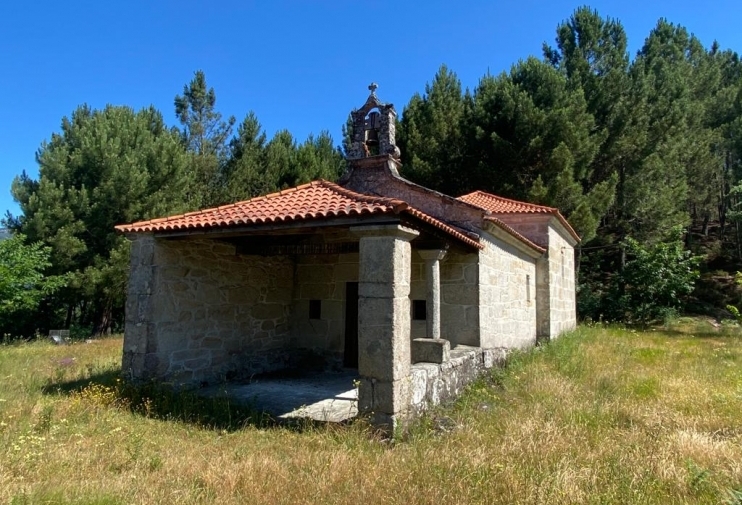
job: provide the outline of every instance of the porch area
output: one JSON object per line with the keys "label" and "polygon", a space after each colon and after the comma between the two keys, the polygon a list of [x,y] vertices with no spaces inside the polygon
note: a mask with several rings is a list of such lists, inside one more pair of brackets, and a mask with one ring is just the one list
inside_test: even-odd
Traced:
{"label": "porch area", "polygon": [[[455,371],[455,351],[478,346],[478,253],[455,245],[450,249],[446,241],[398,223],[375,223],[315,230],[292,229],[280,234],[238,234],[207,237],[200,235],[138,238],[133,244],[124,368],[134,379],[164,379],[176,385],[198,386],[205,394],[223,394],[279,419],[307,418],[319,421],[341,422],[362,413],[371,414],[373,424],[393,426],[406,417],[412,403],[446,398],[436,390],[449,390],[445,370]],[[420,372],[413,377],[413,366],[429,362],[444,371],[431,378],[433,386],[420,385]],[[473,353],[468,370],[482,369],[481,353]]]}
{"label": "porch area", "polygon": [[202,389],[199,394],[211,397],[226,397],[232,402],[240,404],[265,414],[278,421],[286,421],[298,419],[308,419],[313,421],[339,423],[344,422],[356,417],[358,413],[357,403],[358,393],[357,387],[358,373],[354,370],[346,370],[338,372],[328,372],[300,375],[275,373],[258,377],[246,382],[231,382]]}

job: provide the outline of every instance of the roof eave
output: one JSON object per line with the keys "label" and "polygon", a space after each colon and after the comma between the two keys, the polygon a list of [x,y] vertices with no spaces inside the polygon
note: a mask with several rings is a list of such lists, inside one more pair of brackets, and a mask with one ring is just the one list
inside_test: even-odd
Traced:
{"label": "roof eave", "polygon": [[400,220],[398,215],[393,213],[377,213],[372,215],[356,216],[340,216],[329,218],[320,218],[300,220],[256,223],[240,226],[231,225],[221,226],[207,226],[162,230],[137,230],[129,231],[117,229],[127,235],[151,234],[163,238],[186,237],[220,237],[257,234],[268,232],[280,232],[303,231],[314,228],[325,228],[355,226],[366,223],[383,224],[398,223]]}

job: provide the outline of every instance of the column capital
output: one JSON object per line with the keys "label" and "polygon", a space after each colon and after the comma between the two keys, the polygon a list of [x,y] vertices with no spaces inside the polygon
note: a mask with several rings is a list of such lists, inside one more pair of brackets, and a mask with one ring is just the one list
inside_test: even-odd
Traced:
{"label": "column capital", "polygon": [[418,249],[417,251],[421,258],[426,261],[439,261],[443,259],[447,253],[447,249]]}
{"label": "column capital", "polygon": [[390,237],[399,238],[403,240],[410,241],[417,237],[419,232],[411,228],[397,224],[391,224],[387,225],[354,226],[350,228],[352,234],[362,237]]}

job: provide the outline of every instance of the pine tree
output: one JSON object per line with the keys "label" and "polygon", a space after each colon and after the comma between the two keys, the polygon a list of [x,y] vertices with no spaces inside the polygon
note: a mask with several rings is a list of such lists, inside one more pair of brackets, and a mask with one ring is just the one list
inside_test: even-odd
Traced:
{"label": "pine tree", "polygon": [[224,204],[248,199],[261,194],[265,194],[275,190],[277,181],[267,177],[264,165],[264,153],[266,142],[266,135],[252,110],[238,127],[236,136],[229,143],[229,157],[221,174],[222,179],[220,186],[223,191],[219,203]]}
{"label": "pine tree", "polygon": [[184,86],[183,95],[177,95],[174,100],[176,115],[182,126],[181,136],[184,144],[191,155],[191,169],[195,176],[194,180],[195,184],[192,193],[192,200],[195,207],[212,206],[218,204],[221,197],[224,192],[222,172],[228,153],[228,144],[236,118],[230,116],[226,121],[222,121],[222,115],[216,109],[216,95],[213,88],[208,87],[204,71],[198,70],[191,81]]}
{"label": "pine tree", "polygon": [[452,194],[462,193],[471,187],[466,178],[471,174],[465,169],[464,150],[465,146],[462,130],[462,124],[466,116],[466,100],[461,89],[461,84],[457,76],[444,65],[440,67],[432,82],[426,85],[424,95],[415,94],[403,110],[398,133],[398,143],[402,154],[403,175],[423,185]]}
{"label": "pine tree", "polygon": [[114,232],[115,225],[187,210],[186,193],[192,185],[188,170],[188,157],[178,136],[166,127],[160,113],[152,108],[134,112],[131,108],[109,106],[102,110],[94,110],[82,105],[68,118],[62,119],[62,132],[53,134],[50,142],[43,143],[37,154],[39,178],[34,180],[24,173],[13,181],[12,192],[22,211],[21,217],[8,216],[8,225],[27,236],[31,243],[40,242],[51,248],[51,274],[68,275],[68,285],[58,293],[55,305],[38,315],[39,325],[69,325],[73,322],[89,327],[98,333],[107,331],[122,322],[128,264],[128,245],[125,238]]}

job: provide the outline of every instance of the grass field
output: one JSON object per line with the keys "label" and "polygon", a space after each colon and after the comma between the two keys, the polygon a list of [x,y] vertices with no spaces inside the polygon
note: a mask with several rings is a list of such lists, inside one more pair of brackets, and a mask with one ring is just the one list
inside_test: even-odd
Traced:
{"label": "grass field", "polygon": [[156,391],[132,391],[117,382],[121,343],[120,337],[56,348],[44,342],[0,346],[0,501],[4,503],[149,504],[229,503],[430,504],[469,503],[513,504],[742,503],[742,337],[697,323],[649,332],[586,326],[549,345],[513,357],[506,368],[475,384],[458,403],[416,424],[408,434],[389,441],[375,435],[361,422],[339,427],[273,427],[229,405]]}

